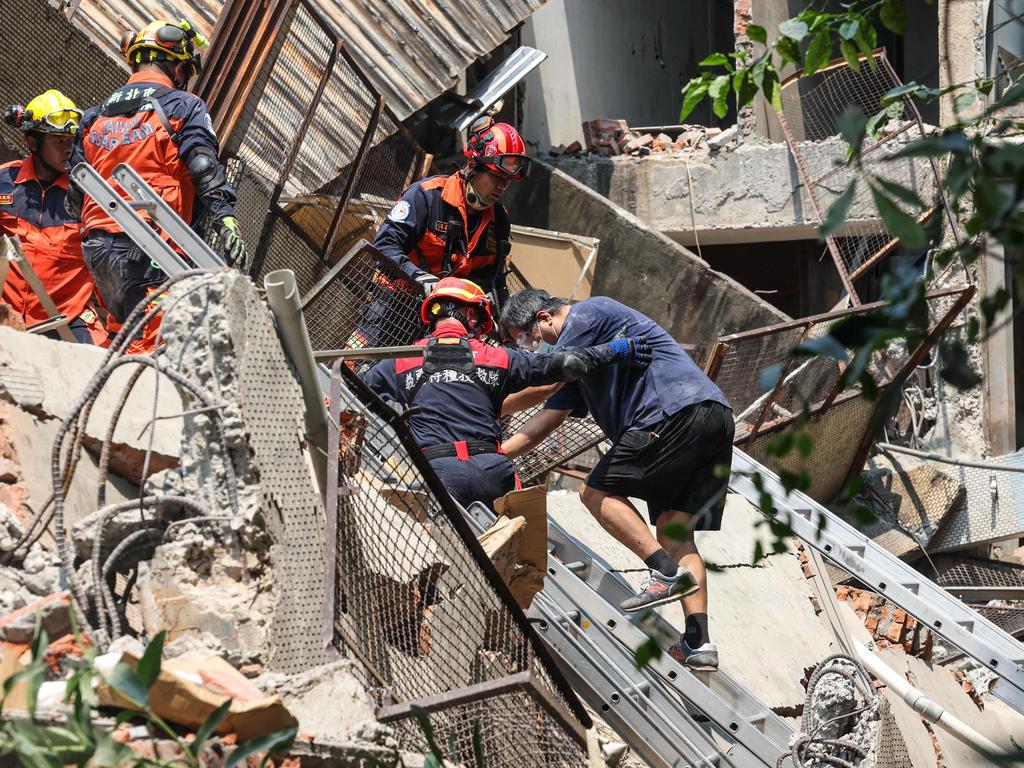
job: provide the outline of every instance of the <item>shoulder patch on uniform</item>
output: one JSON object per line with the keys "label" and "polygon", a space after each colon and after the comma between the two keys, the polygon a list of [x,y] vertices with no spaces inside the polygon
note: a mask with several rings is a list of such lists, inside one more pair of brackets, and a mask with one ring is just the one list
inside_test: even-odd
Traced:
{"label": "shoulder patch on uniform", "polygon": [[388,216],[389,219],[395,222],[401,222],[405,221],[409,214],[410,207],[408,202],[404,200],[399,200],[393,207]]}
{"label": "shoulder patch on uniform", "polygon": [[14,195],[12,194],[0,194],[0,205],[13,205]]}

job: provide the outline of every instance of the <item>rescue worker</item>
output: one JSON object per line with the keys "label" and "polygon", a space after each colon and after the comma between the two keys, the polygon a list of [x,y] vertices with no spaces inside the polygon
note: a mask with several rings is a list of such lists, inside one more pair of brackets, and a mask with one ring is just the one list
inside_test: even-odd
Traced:
{"label": "rescue worker", "polygon": [[469,159],[465,167],[448,176],[432,176],[412,184],[402,195],[378,230],[373,245],[405,278],[379,278],[376,290],[347,346],[351,348],[408,343],[418,331],[411,296],[427,295],[440,278],[450,275],[470,279],[482,286],[499,305],[507,295],[505,259],[510,249],[510,221],[507,209],[498,201],[511,182],[525,177],[530,162],[522,139],[513,126],[484,117],[472,127],[463,153]]}
{"label": "rescue worker", "polygon": [[[59,311],[67,318],[70,331],[80,343],[93,343],[92,328],[102,334],[98,319],[89,304],[94,292],[93,281],[83,259],[78,221],[64,209],[68,186],[66,164],[82,114],[72,100],[58,90],[51,89],[31,100],[27,106],[13,105],[5,110],[4,121],[23,132],[30,156],[0,166],[0,233],[18,238],[24,255]],[[11,263],[1,297],[29,326],[48,320],[48,315],[16,265]],[[44,335],[59,339],[55,330]]]}
{"label": "rescue worker", "polygon": [[[720,530],[728,478],[716,475],[716,466],[730,467],[734,426],[729,401],[663,328],[643,314],[607,297],[593,297],[574,304],[541,290],[529,289],[510,296],[501,317],[503,333],[527,349],[547,342],[555,350],[606,343],[624,335],[645,337],[652,348],[652,363],[643,371],[616,367],[594,370],[550,395],[543,409],[502,445],[512,458],[535,446],[569,416],[589,412],[613,444],[590,473],[580,491],[581,500],[603,528],[645,562],[651,575],[639,593],[620,604],[624,612],[634,612],[682,599],[686,621],[685,631],[670,651],[675,659],[695,669],[718,669],[718,653],[708,634],[705,566],[692,537],[695,530]],[[657,539],[629,499],[644,499]],[[528,405],[533,394],[525,391],[520,397]],[[681,526],[685,536],[672,529]]]}
{"label": "rescue worker", "polygon": [[408,420],[410,431],[453,498],[464,506],[478,500],[490,506],[495,499],[518,487],[513,465],[500,449],[499,412],[506,395],[526,387],[576,379],[604,365],[622,363],[643,367],[649,360],[649,348],[641,338],[620,338],[610,343],[583,348],[566,348],[551,354],[534,354],[484,343],[479,337],[492,332],[494,323],[489,301],[480,286],[468,280],[451,277],[440,280],[435,291],[421,302],[421,316],[432,332],[417,344],[427,347],[423,357],[381,361],[364,373],[364,381],[379,395],[405,408],[417,407]]}
{"label": "rescue worker", "polygon": [[[240,235],[234,209],[236,196],[218,159],[218,143],[207,108],[199,98],[187,92],[188,83],[201,70],[200,50],[207,42],[184,18],[175,22],[159,20],[121,38],[122,51],[133,72],[126,83],[97,107],[86,110],[69,166],[88,161],[108,182],[116,165],[128,162],[186,223],[194,223],[201,207],[216,222],[225,257],[231,265],[245,261],[245,245]],[[160,268],[151,261],[101,206],[72,186],[71,206],[81,206],[84,255],[99,293],[117,324],[122,324],[130,312],[168,278]],[[133,351],[151,350],[160,319],[156,316]]]}

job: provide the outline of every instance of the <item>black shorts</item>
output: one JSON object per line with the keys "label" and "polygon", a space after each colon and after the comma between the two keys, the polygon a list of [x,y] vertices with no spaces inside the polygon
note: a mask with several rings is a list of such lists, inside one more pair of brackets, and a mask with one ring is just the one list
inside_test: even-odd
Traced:
{"label": "black shorts", "polygon": [[688,406],[651,427],[626,432],[601,459],[586,479],[587,486],[618,496],[638,498],[647,502],[652,524],[664,510],[676,510],[699,516],[692,523],[694,530],[720,530],[729,478],[716,477],[716,465],[731,466],[734,425],[731,410],[720,403],[708,400]]}

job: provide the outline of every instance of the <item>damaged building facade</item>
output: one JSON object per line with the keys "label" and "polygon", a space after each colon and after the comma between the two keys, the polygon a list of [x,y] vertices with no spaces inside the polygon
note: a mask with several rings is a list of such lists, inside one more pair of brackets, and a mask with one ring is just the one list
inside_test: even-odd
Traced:
{"label": "damaged building facade", "polygon": [[[928,286],[928,333],[919,347],[894,346],[870,368],[881,388],[901,386],[901,406],[880,440],[870,426],[879,401],[837,386],[843,365],[823,356],[793,363],[788,350],[879,301],[882,278],[899,267],[927,271],[931,255],[902,248],[863,199],[854,200],[848,229],[825,243],[817,238],[822,214],[849,178],[831,170],[846,149],[835,124],[844,107],[911,80],[938,86],[986,75],[1011,77],[1024,35],[1014,4],[906,0],[916,34],[879,40],[878,67],[855,73],[842,66],[788,85],[781,116],[764,102],[719,121],[703,106],[678,125],[680,90],[709,53],[748,45],[747,24],[774,29],[800,7],[779,0],[696,3],[685,15],[665,0],[640,6],[620,0],[531,0],[424,7],[411,3],[160,0],[159,13],[193,18],[214,41],[198,91],[208,101],[239,199],[239,223],[256,259],[249,277],[224,269],[174,279],[165,304],[161,351],[147,359],[40,338],[12,323],[0,331],[0,619],[5,675],[25,664],[38,613],[53,643],[53,682],[89,642],[111,659],[140,659],[146,642],[165,631],[166,682],[208,708],[234,698],[217,750],[294,727],[287,759],[310,765],[422,764],[433,747],[451,765],[754,765],[817,765],[823,738],[841,740],[832,764],[926,768],[1001,764],[1024,744],[1024,535],[1017,321],[970,351],[985,383],[962,393],[938,378],[935,344],[963,332],[981,297],[1011,280],[1003,253],[945,271]],[[698,539],[710,563],[710,623],[724,662],[718,674],[693,674],[662,653],[635,664],[650,639],[664,651],[685,622],[678,606],[632,622],[615,607],[643,578],[635,558],[600,528],[573,492],[605,440],[592,420],[575,420],[516,464],[529,489],[503,498],[494,512],[455,505],[392,413],[328,354],[343,346],[385,271],[369,242],[403,187],[427,174],[449,172],[468,121],[488,110],[520,128],[537,163],[506,195],[514,226],[512,280],[576,298],[607,294],[650,315],[690,351],[733,403],[737,450],[724,531]],[[87,105],[108,94],[125,76],[116,45],[122,27],[142,25],[156,9],[132,3],[14,1],[2,51],[48,37],[64,47],[41,46],[32,66],[0,56],[0,97],[10,102],[55,86]],[[751,472],[808,470],[811,488],[795,497],[772,485],[767,492],[798,534],[774,548]],[[905,121],[869,149],[882,158],[951,119],[950,103],[915,104],[906,98]],[[930,201],[949,238],[962,236],[960,222],[941,205],[942,164],[904,160],[888,171]],[[834,498],[856,476],[877,519],[859,530]],[[815,439],[810,456],[771,457],[770,441],[800,427]],[[155,734],[137,725],[117,731],[139,753]],[[202,717],[162,712],[183,734],[196,732]],[[62,704],[52,685],[38,712],[58,722]],[[18,156],[18,137],[0,125],[0,154]],[[421,329],[395,324],[392,341],[407,344]],[[429,741],[414,704],[429,716],[439,746]],[[826,522],[827,537],[814,536],[813,512]],[[781,365],[773,385],[759,374]]]}

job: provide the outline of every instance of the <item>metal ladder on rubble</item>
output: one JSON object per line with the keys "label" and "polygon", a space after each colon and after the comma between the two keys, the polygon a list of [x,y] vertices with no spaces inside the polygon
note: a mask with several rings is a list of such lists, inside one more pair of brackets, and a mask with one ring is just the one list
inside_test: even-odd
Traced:
{"label": "metal ladder on rubble", "polygon": [[[674,766],[773,767],[794,733],[787,723],[724,672],[693,672],[665,654],[637,670],[633,653],[647,641],[647,632],[618,610],[618,604],[634,591],[603,559],[549,519],[549,559],[543,590],[536,596],[528,613],[541,637],[552,650],[577,693],[648,763],[659,768]],[[495,515],[482,504],[474,504],[465,512],[479,533],[489,527]],[[656,634],[679,634],[657,614],[649,620]]]}
{"label": "metal ladder on rubble", "polygon": [[[654,766],[774,766],[779,754],[785,750],[792,732],[787,724],[724,672],[692,673],[664,654],[637,671],[633,652],[647,640],[647,633],[619,612],[617,605],[633,590],[598,556],[552,521],[549,525],[550,552],[545,586],[529,612],[540,632],[586,700]],[[993,692],[1019,712],[1024,713],[1024,645],[803,493],[786,491],[775,474],[736,448],[729,487],[759,508],[762,494],[752,478],[759,473],[764,493],[771,497],[779,520],[790,525],[796,535],[823,556],[881,594],[999,676]],[[70,175],[170,277],[192,268],[221,268],[225,263],[128,164],[118,165],[113,177],[133,198],[125,201],[92,167],[82,163]],[[472,505],[466,516],[482,533],[494,518],[484,505]],[[135,210],[144,210],[175,242],[192,263],[185,261]],[[672,631],[662,618],[653,618],[656,633]],[[316,366],[326,393],[330,380],[323,365]]]}
{"label": "metal ladder on rubble", "polygon": [[798,492],[787,493],[777,475],[738,449],[734,449],[730,490],[743,496],[756,506],[760,504],[761,493],[752,477],[760,473],[765,493],[771,496],[781,522],[788,524],[799,538],[837,566],[852,575],[995,673],[999,678],[992,692],[1018,712],[1024,714],[1024,645],[984,617],[805,494]]}
{"label": "metal ladder on rubble", "polygon": [[[70,174],[72,181],[98,204],[153,261],[169,276],[194,268],[209,269],[223,267],[224,263],[210,247],[145,181],[134,168],[124,162],[113,170],[113,179],[132,197],[126,201],[91,165],[83,162],[74,167]],[[167,243],[153,227],[136,212],[143,209],[151,218],[179,247],[192,263],[187,261]]]}

